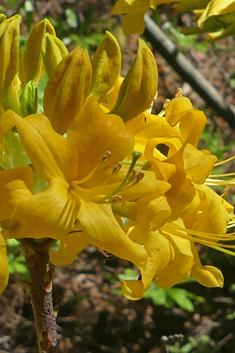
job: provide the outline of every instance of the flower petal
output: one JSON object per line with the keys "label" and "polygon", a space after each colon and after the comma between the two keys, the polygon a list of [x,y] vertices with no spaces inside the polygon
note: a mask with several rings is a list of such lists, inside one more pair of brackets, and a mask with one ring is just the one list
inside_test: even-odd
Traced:
{"label": "flower petal", "polygon": [[78,218],[81,224],[81,226],[89,243],[110,253],[123,259],[130,261],[143,270],[145,267],[147,254],[145,249],[140,245],[130,240],[115,218],[110,205],[106,205],[89,203],[81,199],[81,206],[78,213]]}
{"label": "flower petal", "polygon": [[194,278],[201,284],[206,287],[210,287],[208,288],[215,287],[223,287],[224,281],[223,275],[221,271],[215,267],[211,266],[202,266],[202,265],[200,261],[198,253],[194,244],[192,243],[191,242],[191,247],[194,258],[194,265],[193,265],[191,273]]}
{"label": "flower petal", "polygon": [[9,202],[16,204],[14,213],[9,221],[9,226],[3,235],[7,238],[23,238],[27,237],[37,239],[43,238],[64,239],[73,227],[76,219],[79,206],[79,203],[74,201],[69,194],[69,184],[63,179],[58,178],[52,180],[47,190],[43,192],[34,195],[30,195],[29,190],[27,196],[22,193],[17,194],[18,188],[12,191],[12,197]]}
{"label": "flower petal", "polygon": [[89,245],[89,242],[82,232],[78,232],[76,233],[72,233],[67,235],[66,240],[61,241],[60,248],[58,251],[52,251],[50,254],[50,261],[56,266],[63,266],[67,265],[72,264],[74,260],[77,255],[78,254]]}
{"label": "flower petal", "polygon": [[4,290],[8,283],[9,274],[8,263],[7,252],[6,243],[1,233],[0,234],[0,293]]}

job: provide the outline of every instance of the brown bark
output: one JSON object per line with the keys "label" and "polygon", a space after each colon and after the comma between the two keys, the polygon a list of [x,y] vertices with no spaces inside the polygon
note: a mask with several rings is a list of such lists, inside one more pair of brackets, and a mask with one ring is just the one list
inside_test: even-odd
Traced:
{"label": "brown bark", "polygon": [[53,353],[57,352],[57,348],[56,321],[53,309],[52,286],[52,281],[54,273],[54,269],[50,267],[49,258],[49,253],[50,239],[39,241],[32,239],[23,239],[21,243],[25,256],[27,262],[32,283],[26,286],[31,296],[31,301],[33,309],[38,340],[39,353]]}

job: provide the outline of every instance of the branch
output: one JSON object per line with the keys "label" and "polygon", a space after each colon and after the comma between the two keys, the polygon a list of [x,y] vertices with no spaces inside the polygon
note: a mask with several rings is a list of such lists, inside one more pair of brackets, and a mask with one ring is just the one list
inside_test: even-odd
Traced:
{"label": "branch", "polygon": [[182,78],[189,83],[194,90],[206,101],[206,103],[218,113],[233,128],[235,128],[235,110],[228,106],[224,99],[214,87],[208,81],[190,62],[182,53],[180,53],[175,45],[163,32],[150,17],[147,13],[145,16],[145,30],[144,35],[149,42],[153,45],[154,49],[162,55],[165,59]]}
{"label": "branch", "polygon": [[38,340],[39,353],[53,353],[57,352],[56,321],[53,310],[52,286],[52,282],[54,271],[50,266],[49,261],[49,242],[47,238],[41,242],[39,242],[33,239],[23,239],[20,243],[25,254],[25,258],[28,265],[30,275],[32,283],[24,283],[26,288],[31,295],[31,301],[33,309]]}

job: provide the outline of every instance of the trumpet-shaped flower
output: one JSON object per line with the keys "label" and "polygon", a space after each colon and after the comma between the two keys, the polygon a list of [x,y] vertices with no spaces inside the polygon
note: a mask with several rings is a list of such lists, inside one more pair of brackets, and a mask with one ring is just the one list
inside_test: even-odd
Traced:
{"label": "trumpet-shaped flower", "polygon": [[[129,237],[136,242],[144,243],[148,254],[146,270],[141,272],[141,277],[137,280],[132,280],[122,281],[122,289],[123,293],[127,298],[136,300],[141,298],[152,281],[158,286],[162,288],[167,289],[178,283],[187,279],[192,275],[198,282],[207,287],[223,287],[223,275],[218,269],[212,266],[202,266],[197,251],[193,242],[187,239],[187,233],[183,230],[184,226],[182,220],[178,220],[169,224],[167,223],[159,229],[154,231],[143,229],[140,224],[132,224],[129,229]],[[181,236],[174,235],[174,227],[182,227]]]}
{"label": "trumpet-shaped flower", "polygon": [[227,247],[234,247],[226,244],[217,244],[221,241],[226,242],[233,239],[234,235],[226,235],[226,230],[233,213],[233,207],[206,185],[206,180],[213,168],[217,158],[206,151],[198,151],[197,146],[198,140],[206,122],[204,114],[200,111],[194,110],[189,99],[182,97],[177,97],[168,104],[165,111],[165,116],[156,116],[145,113],[128,122],[126,126],[134,132],[136,140],[136,148],[145,152],[142,161],[150,170],[154,171],[157,179],[166,181],[172,186],[164,195],[157,193],[140,198],[136,203],[136,221],[131,221],[127,227],[128,236],[136,242],[144,246],[148,254],[146,272],[142,271],[139,280],[126,281],[122,282],[122,289],[125,296],[134,299],[140,299],[152,280],[159,286],[166,289],[179,282],[186,279],[191,275],[200,283],[208,287],[223,286],[223,276],[219,270],[211,266],[202,266],[194,244],[194,241],[225,251]]}
{"label": "trumpet-shaped flower", "polygon": [[[117,171],[121,168],[119,162],[132,151],[134,141],[132,133],[126,129],[120,117],[112,114],[107,115],[101,109],[95,99],[91,97],[80,112],[68,130],[67,137],[63,137],[55,132],[46,116],[34,114],[23,118],[10,110],[2,115],[2,124],[4,133],[15,125],[19,134],[24,148],[32,163],[32,167],[21,167],[0,172],[0,185],[2,197],[0,203],[0,216],[2,221],[7,220],[5,234],[6,238],[50,238],[59,239],[65,242],[70,238],[67,234],[75,227],[80,229],[83,233],[72,234],[71,238],[79,239],[73,243],[73,254],[69,255],[71,263],[75,255],[90,243],[111,253],[131,261],[141,268],[145,265],[146,257],[146,251],[142,246],[133,242],[128,238],[112,212],[112,203],[131,200],[146,193],[146,187],[149,193],[154,191],[163,192],[169,188],[169,183],[159,181],[153,178],[153,172],[147,172],[142,180],[136,176],[132,181],[127,180],[127,186],[121,184],[130,168],[123,166],[121,174]],[[49,184],[45,191],[38,190],[34,184],[35,194],[32,193],[33,174],[32,168]],[[24,178],[18,177],[16,173],[21,173],[24,168]],[[64,261],[61,256],[60,263]]]}

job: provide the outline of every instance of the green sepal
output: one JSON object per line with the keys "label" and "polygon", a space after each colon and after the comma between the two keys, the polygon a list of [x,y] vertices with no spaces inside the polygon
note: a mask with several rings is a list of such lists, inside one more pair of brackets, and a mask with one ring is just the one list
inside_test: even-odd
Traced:
{"label": "green sepal", "polygon": [[23,117],[32,114],[37,113],[38,103],[38,92],[36,84],[33,80],[30,80],[26,85],[21,95],[21,107],[22,115]]}

